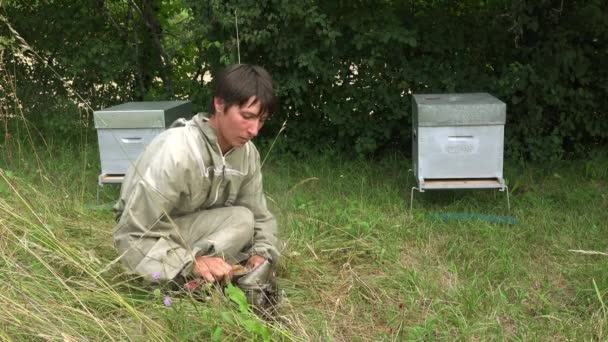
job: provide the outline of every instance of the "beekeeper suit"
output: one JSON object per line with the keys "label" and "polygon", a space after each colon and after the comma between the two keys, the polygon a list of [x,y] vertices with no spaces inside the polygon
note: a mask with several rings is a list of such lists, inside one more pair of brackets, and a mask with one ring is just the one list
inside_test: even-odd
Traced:
{"label": "beekeeper suit", "polygon": [[231,265],[244,261],[253,269],[266,262],[276,264],[279,257],[276,220],[269,211],[263,191],[260,155],[251,140],[256,135],[266,119],[274,111],[275,101],[270,75],[261,67],[248,65],[235,65],[226,69],[217,80],[214,96],[210,104],[210,115],[197,114],[182,127],[168,129],[154,139],[127,172],[122,186],[120,198],[114,208],[120,217],[113,233],[114,243],[125,265],[131,270],[145,277],[152,277],[157,280],[172,280],[178,278],[198,277],[210,281],[229,279],[231,275]]}

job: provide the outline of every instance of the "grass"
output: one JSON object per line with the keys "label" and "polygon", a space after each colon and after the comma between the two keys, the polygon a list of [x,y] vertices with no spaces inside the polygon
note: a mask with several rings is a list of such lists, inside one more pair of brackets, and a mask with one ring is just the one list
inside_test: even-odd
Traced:
{"label": "grass", "polygon": [[[100,204],[95,201],[98,154],[94,144],[75,148],[59,143],[38,150],[40,163],[24,143],[17,148],[15,140],[9,146],[3,145],[0,160],[0,309],[0,340],[234,340],[334,340],[606,340],[608,336],[607,298],[608,294],[608,256],[585,254],[570,250],[608,252],[608,155],[600,153],[589,160],[539,165],[506,162],[505,175],[511,188],[511,213],[507,212],[504,194],[486,190],[426,192],[415,196],[413,217],[409,216],[410,161],[397,154],[373,161],[352,161],[333,154],[301,159],[274,155],[264,164],[265,188],[272,211],[277,215],[284,247],[279,270],[280,285],[285,297],[280,308],[281,321],[272,325],[262,321],[245,309],[237,291],[224,296],[214,292],[204,303],[186,296],[176,297],[161,288],[127,274],[120,265],[110,263],[117,256],[111,245],[113,218],[108,206],[118,195],[118,186],[107,185],[100,189]],[[440,221],[428,219],[428,214],[465,213],[514,216],[518,224],[510,225],[472,219]],[[169,308],[162,303],[167,295],[173,300]]]}

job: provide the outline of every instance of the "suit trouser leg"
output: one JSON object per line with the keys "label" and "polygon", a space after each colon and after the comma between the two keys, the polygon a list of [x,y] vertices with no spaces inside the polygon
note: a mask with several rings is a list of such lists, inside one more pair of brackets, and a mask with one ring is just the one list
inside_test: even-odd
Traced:
{"label": "suit trouser leg", "polygon": [[179,228],[185,243],[194,250],[199,250],[201,255],[211,255],[223,257],[227,262],[232,264],[241,262],[247,259],[248,255],[248,251],[251,247],[253,242],[255,220],[251,211],[244,207],[227,207],[205,210],[174,219],[174,221]]}

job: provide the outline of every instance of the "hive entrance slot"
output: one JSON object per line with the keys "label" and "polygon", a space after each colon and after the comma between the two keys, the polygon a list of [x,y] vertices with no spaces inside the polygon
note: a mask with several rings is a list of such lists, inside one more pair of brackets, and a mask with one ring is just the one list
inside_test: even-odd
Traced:
{"label": "hive entrance slot", "polygon": [[497,178],[468,178],[464,179],[456,178],[448,178],[444,179],[424,179],[424,185],[446,185],[469,184],[479,184],[477,185],[485,184],[490,185],[494,184],[498,186],[502,185]]}

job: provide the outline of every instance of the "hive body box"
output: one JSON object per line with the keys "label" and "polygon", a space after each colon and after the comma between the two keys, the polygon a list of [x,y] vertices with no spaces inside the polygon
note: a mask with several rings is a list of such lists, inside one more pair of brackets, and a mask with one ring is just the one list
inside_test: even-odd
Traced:
{"label": "hive body box", "polygon": [[413,129],[412,133],[413,159],[413,169],[420,191],[427,189],[482,188],[504,188],[503,169],[504,128],[506,116],[506,104],[487,93],[472,93],[470,94],[423,94],[413,95]]}
{"label": "hive body box", "polygon": [[193,109],[191,101],[154,101],[152,102],[129,102],[94,112],[94,122],[97,129],[101,164],[101,174],[99,178],[99,183],[120,183],[129,167],[154,137],[162,132],[176,120],[183,117],[189,119],[192,115]]}

